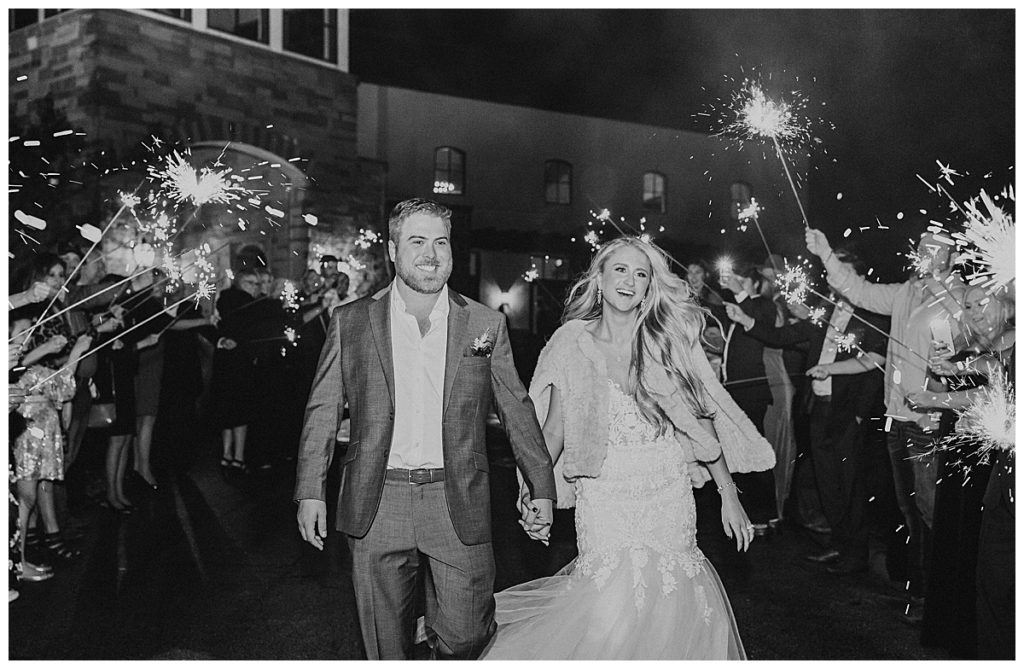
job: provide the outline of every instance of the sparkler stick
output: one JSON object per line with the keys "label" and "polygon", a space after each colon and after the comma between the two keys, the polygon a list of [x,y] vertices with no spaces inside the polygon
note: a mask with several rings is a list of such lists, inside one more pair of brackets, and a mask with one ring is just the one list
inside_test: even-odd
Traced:
{"label": "sparkler stick", "polygon": [[[75,274],[81,267],[89,255],[96,247],[100,242],[106,233],[127,207],[125,203],[120,208],[111,219],[101,232],[87,252],[83,255],[78,264],[73,271],[68,274],[63,284],[40,315],[41,317],[45,315],[53,305],[64,290]],[[37,321],[28,331],[29,338],[38,326],[40,321]]]}
{"label": "sparkler stick", "polygon": [[[118,340],[125,335],[142,326],[154,319],[162,315],[167,311],[195,297],[200,291],[196,292],[163,309],[157,313],[127,329],[100,345],[83,354],[74,364],[75,364]],[[30,391],[35,390],[47,381],[53,378],[70,366],[66,364],[50,375],[31,387]]]}
{"label": "sparkler stick", "polygon": [[786,161],[783,154],[777,138],[773,134],[772,139],[776,153],[784,168],[785,174],[790,185],[800,212],[805,229],[809,229],[809,224],[808,219]]}

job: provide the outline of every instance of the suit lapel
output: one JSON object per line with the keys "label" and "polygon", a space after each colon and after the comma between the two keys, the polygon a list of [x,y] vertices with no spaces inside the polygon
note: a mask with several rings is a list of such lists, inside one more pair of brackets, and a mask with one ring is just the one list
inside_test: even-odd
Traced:
{"label": "suit lapel", "polygon": [[462,296],[449,289],[449,306],[445,372],[443,399],[443,408],[446,412],[450,400],[451,390],[463,356],[463,342],[465,338],[469,317],[469,310],[465,307],[466,303]]}
{"label": "suit lapel", "polygon": [[391,346],[390,317],[390,296],[387,288],[374,296],[368,307],[370,326],[390,396],[392,408],[395,404],[394,367]]}

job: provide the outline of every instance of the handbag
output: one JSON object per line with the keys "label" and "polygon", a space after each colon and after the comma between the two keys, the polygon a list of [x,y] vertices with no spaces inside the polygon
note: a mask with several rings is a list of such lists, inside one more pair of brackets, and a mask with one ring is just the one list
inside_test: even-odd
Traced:
{"label": "handbag", "polygon": [[91,405],[87,425],[88,428],[108,428],[116,419],[116,406],[113,402],[105,403],[95,403]]}

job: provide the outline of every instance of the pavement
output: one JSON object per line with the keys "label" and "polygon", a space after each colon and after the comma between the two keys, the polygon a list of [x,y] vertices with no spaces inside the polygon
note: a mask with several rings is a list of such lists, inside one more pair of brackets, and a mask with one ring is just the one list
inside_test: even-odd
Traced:
{"label": "pavement", "polygon": [[[132,496],[139,510],[127,516],[91,504],[75,508],[71,521],[85,532],[78,544],[86,554],[77,562],[61,567],[50,581],[23,584],[21,597],[9,605],[9,659],[90,660],[137,660],[142,659],[323,660],[364,658],[348,571],[348,556],[343,537],[336,532],[329,534],[325,551],[320,553],[299,539],[291,496],[295,463],[281,461],[268,470],[222,475],[217,465],[216,442],[208,437],[187,472],[162,475],[159,491],[136,490]],[[785,523],[781,534],[756,540],[747,554],[738,554],[722,533],[714,490],[698,491],[698,541],[725,585],[748,656],[758,660],[851,660],[950,659],[945,652],[921,647],[918,630],[901,621],[904,601],[901,585],[886,578],[883,555],[875,548],[868,574],[838,577],[802,559],[818,547],[813,534]],[[550,548],[528,540],[516,524],[514,468],[500,438],[490,440],[497,590],[555,571],[576,554],[571,511],[558,511]],[[336,471],[328,488],[337,491]]]}

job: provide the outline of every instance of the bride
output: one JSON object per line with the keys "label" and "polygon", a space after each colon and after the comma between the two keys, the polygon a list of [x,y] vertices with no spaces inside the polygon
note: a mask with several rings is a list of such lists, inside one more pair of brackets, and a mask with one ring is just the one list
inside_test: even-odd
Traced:
{"label": "bride", "polygon": [[[495,595],[498,630],[481,659],[745,659],[745,654],[726,595],[717,574],[696,545],[696,512],[691,488],[712,478],[721,496],[723,529],[745,552],[754,534],[729,472],[771,469],[775,454],[719,384],[699,344],[704,318],[686,283],[671,273],[662,250],[638,238],[624,237],[607,243],[595,256],[587,273],[570,289],[562,324],[542,352],[530,390],[556,470],[559,508],[575,507],[579,556],[557,574],[510,588]],[[524,486],[521,492],[522,522],[534,538],[546,540],[548,528],[536,517]]]}

